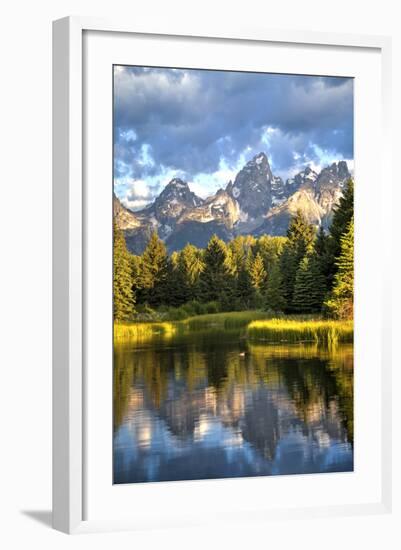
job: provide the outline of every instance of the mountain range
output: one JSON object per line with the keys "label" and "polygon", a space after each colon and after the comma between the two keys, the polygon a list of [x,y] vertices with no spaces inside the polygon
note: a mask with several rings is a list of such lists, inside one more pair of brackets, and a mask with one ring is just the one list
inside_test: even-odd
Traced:
{"label": "mountain range", "polygon": [[317,173],[309,166],[284,182],[280,177],[273,175],[266,153],[262,152],[252,158],[225,187],[206,199],[201,198],[191,191],[187,183],[177,177],[171,180],[152,204],[139,211],[134,212],[125,207],[115,195],[113,209],[116,223],[124,232],[128,249],[135,254],[142,253],[152,232],[156,230],[170,252],[184,247],[188,243],[204,248],[214,233],[227,242],[238,235],[247,234],[258,236],[265,234],[285,236],[291,216],[300,210],[309,223],[327,228],[330,224],[334,206],[336,205],[351,174],[345,161],[336,162]]}

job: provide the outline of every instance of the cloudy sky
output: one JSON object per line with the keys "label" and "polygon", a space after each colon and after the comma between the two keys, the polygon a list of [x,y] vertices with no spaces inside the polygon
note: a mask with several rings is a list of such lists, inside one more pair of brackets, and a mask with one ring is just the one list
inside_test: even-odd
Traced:
{"label": "cloudy sky", "polygon": [[126,206],[136,211],[150,202],[173,177],[180,177],[189,183],[190,188],[204,198],[227,184],[248,160],[261,151],[266,152],[274,174],[286,179],[309,165],[318,170],[334,161],[346,159],[353,168],[353,80],[348,78],[303,76],[236,72],[115,66],[114,71],[114,187],[116,193]]}

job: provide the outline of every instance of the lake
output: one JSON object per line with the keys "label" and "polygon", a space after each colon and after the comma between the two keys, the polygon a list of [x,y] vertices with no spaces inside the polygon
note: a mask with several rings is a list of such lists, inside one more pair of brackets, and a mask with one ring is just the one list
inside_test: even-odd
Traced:
{"label": "lake", "polygon": [[353,471],[353,346],[345,343],[329,349],[309,344],[275,345],[248,342],[240,330],[223,330],[217,327],[210,328],[165,336],[157,334],[140,344],[116,344],[114,354],[114,390],[113,471],[114,483],[127,483],[274,475]]}

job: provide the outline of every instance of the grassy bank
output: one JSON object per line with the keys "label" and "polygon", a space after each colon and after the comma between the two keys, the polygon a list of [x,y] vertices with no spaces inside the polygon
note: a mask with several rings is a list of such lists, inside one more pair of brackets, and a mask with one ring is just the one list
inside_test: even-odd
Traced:
{"label": "grassy bank", "polygon": [[183,334],[193,331],[199,331],[210,328],[217,328],[229,330],[243,329],[246,337],[251,341],[263,343],[291,343],[310,342],[318,344],[333,345],[337,343],[353,343],[353,321],[318,320],[307,317],[293,317],[274,318],[267,312],[252,310],[251,311],[231,312],[199,315],[175,322],[168,321],[121,323],[115,323],[114,328],[114,343],[144,343],[155,337],[159,337],[165,340],[169,339],[178,334]]}
{"label": "grassy bank", "polygon": [[177,331],[177,324],[169,322],[150,322],[146,323],[114,323],[114,343],[125,343],[129,342],[136,343],[145,342],[158,335],[165,339],[171,338]]}
{"label": "grassy bank", "polygon": [[335,345],[340,342],[349,343],[353,343],[353,321],[317,320],[272,319],[271,319],[267,320],[256,320],[251,322],[247,327],[247,337],[251,340],[275,343],[284,343],[315,342],[319,344]]}
{"label": "grassy bank", "polygon": [[114,339],[115,343],[138,342],[145,342],[154,337],[159,336],[164,339],[170,338],[179,332],[184,333],[190,331],[196,331],[209,328],[234,329],[239,329],[244,328],[251,322],[258,319],[266,319],[270,317],[268,313],[255,310],[250,311],[218,313],[193,316],[181,321],[154,321],[123,323],[114,323]]}

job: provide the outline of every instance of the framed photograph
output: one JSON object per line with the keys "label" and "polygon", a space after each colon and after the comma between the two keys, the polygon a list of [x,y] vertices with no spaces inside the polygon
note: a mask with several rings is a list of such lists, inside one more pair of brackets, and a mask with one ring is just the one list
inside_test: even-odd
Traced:
{"label": "framed photograph", "polygon": [[274,31],[156,28],[83,18],[67,18],[54,22],[53,57],[53,305],[53,527],[69,533],[88,531],[198,524],[213,521],[262,521],[275,517],[384,513],[391,508],[390,428],[391,422],[391,363],[388,328],[390,255],[384,236],[392,189],[389,158],[390,88],[390,42],[388,38]]}

